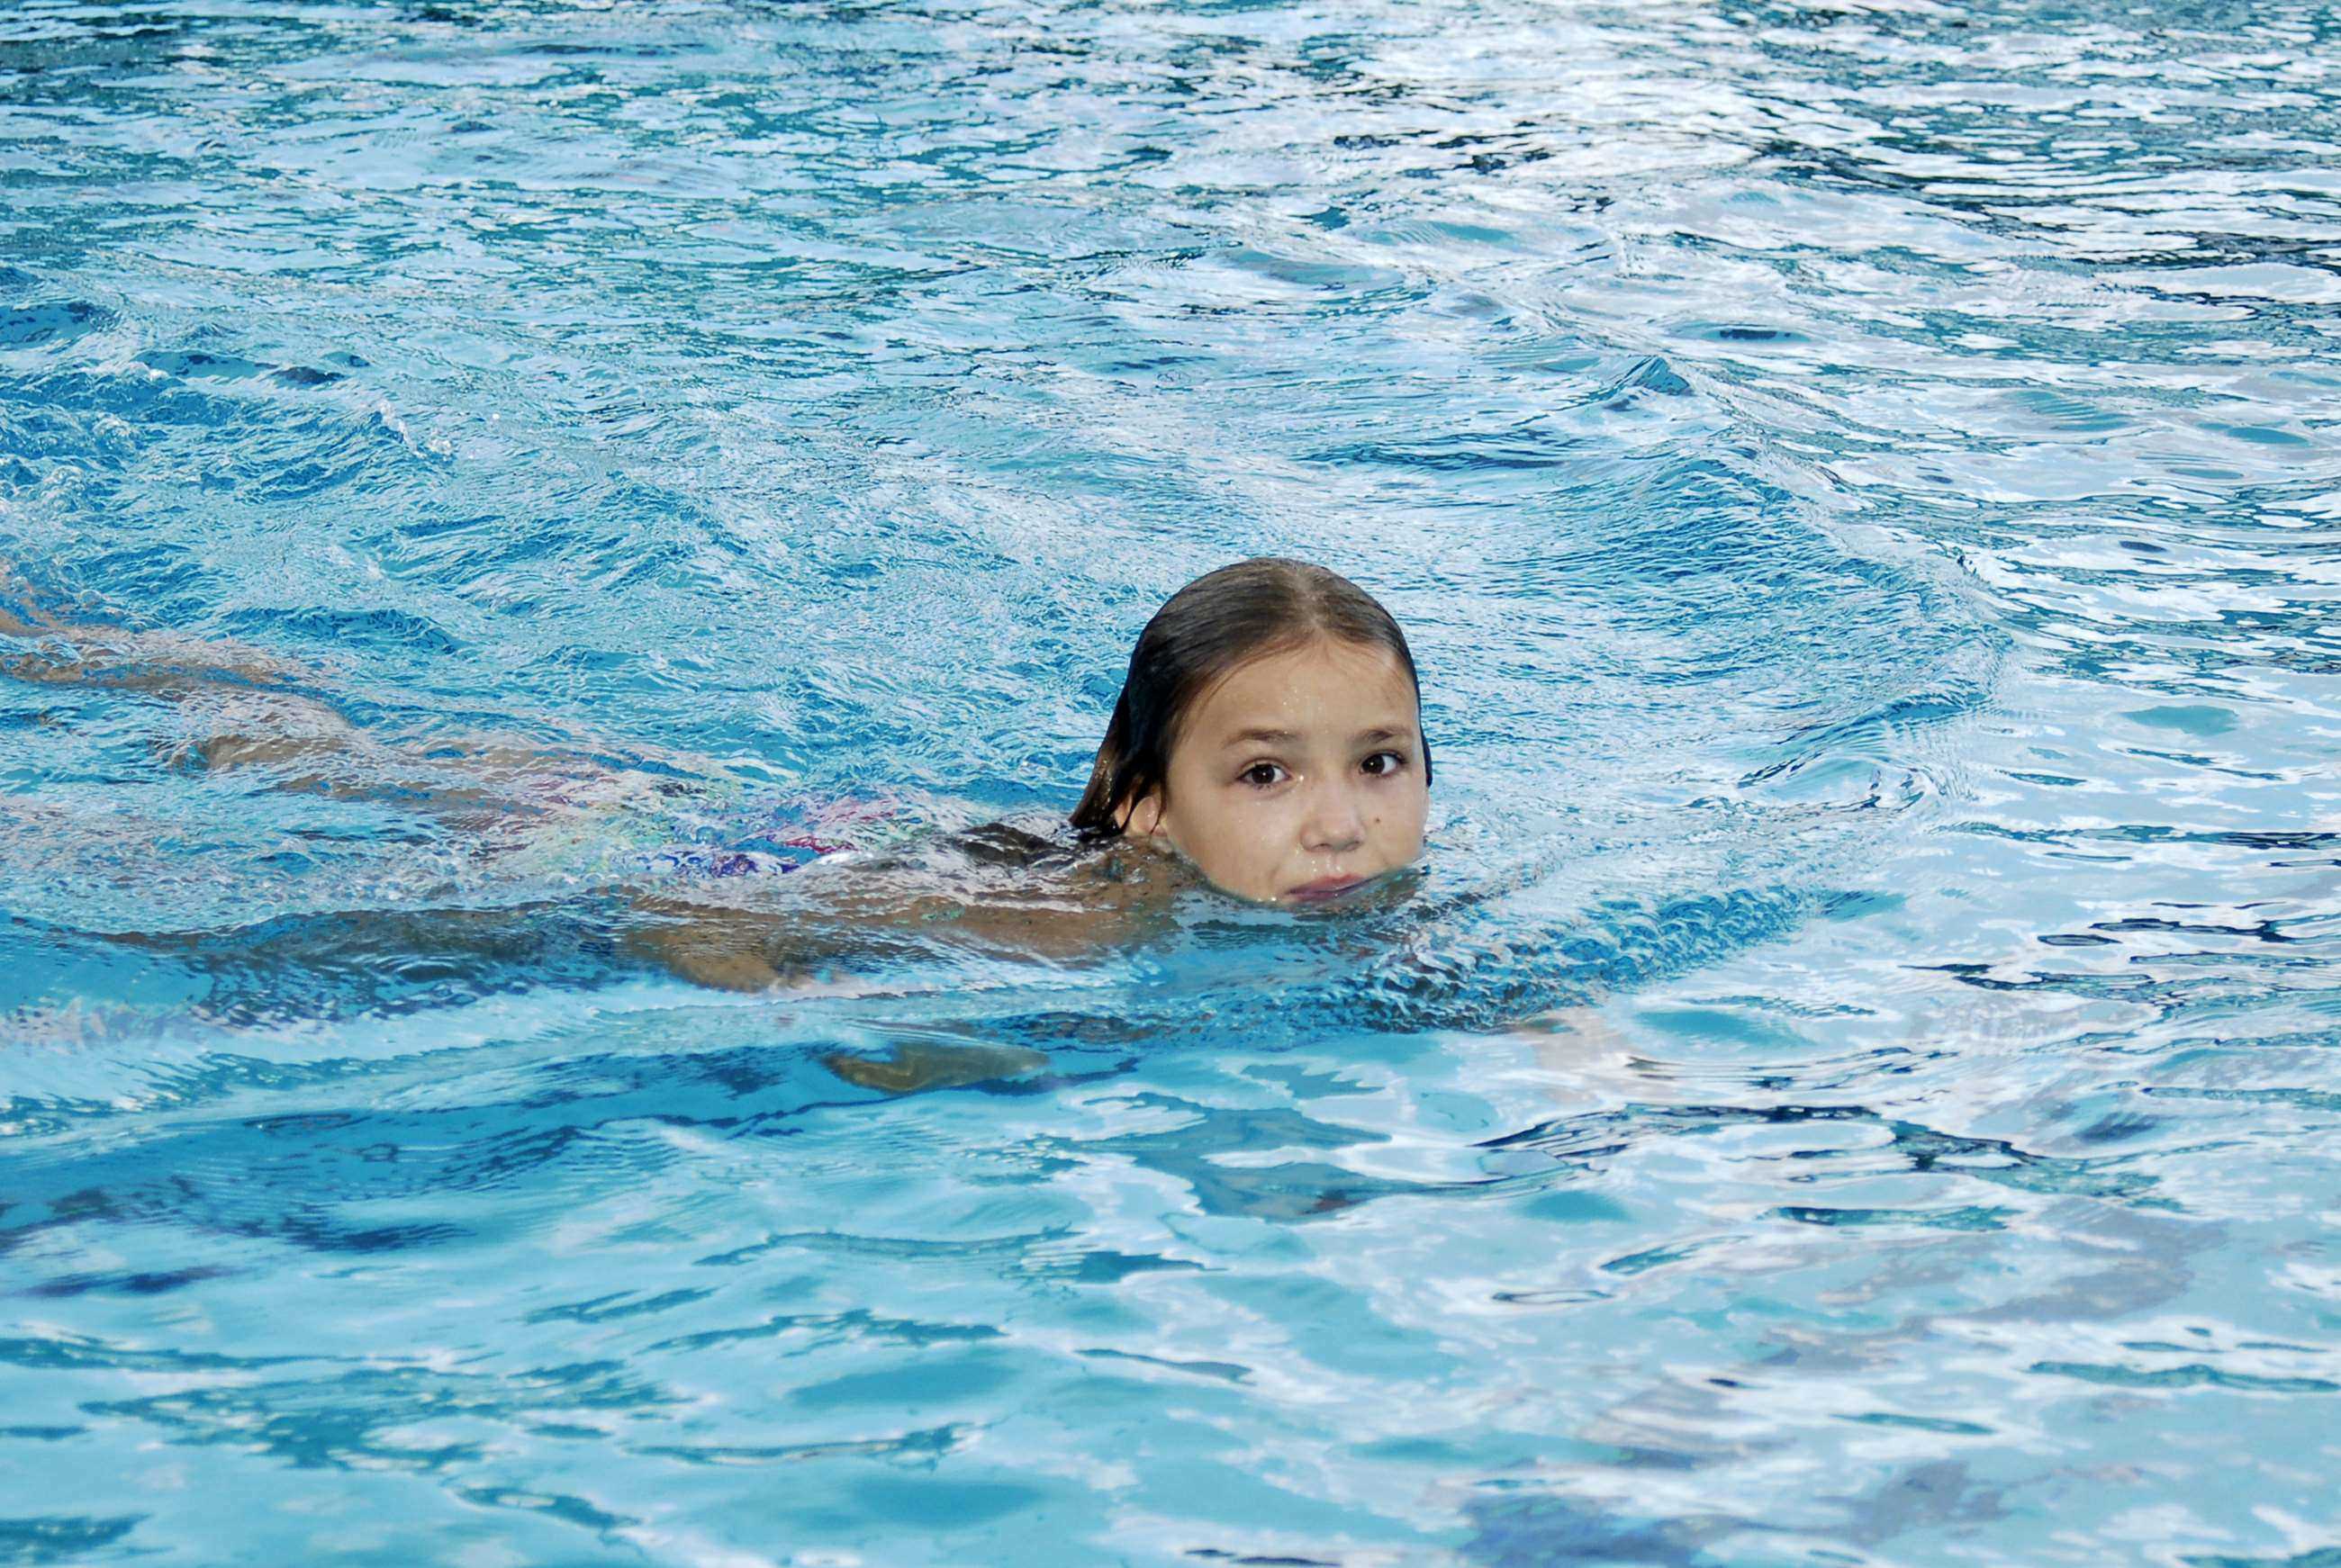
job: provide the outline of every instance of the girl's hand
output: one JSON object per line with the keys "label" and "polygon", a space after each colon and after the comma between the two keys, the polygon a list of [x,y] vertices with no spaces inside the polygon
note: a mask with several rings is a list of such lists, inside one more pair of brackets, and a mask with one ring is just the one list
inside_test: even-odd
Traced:
{"label": "girl's hand", "polygon": [[1021,1076],[1048,1064],[1044,1053],[1021,1047],[980,1045],[951,1045],[920,1041],[897,1042],[887,1057],[876,1058],[837,1053],[824,1058],[824,1065],[840,1078],[857,1086],[896,1096]]}

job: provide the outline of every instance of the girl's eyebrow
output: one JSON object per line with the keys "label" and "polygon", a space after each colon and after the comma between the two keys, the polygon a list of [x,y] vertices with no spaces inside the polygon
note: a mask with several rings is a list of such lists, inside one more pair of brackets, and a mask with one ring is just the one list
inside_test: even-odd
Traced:
{"label": "girl's eyebrow", "polygon": [[1230,748],[1250,743],[1275,745],[1285,745],[1293,743],[1300,739],[1297,733],[1290,730],[1261,728],[1252,728],[1236,732],[1223,740],[1222,745]]}
{"label": "girl's eyebrow", "polygon": [[[1228,736],[1222,742],[1223,747],[1233,748],[1249,744],[1290,745],[1300,741],[1300,735],[1291,730],[1263,728],[1249,728]],[[1353,739],[1354,744],[1413,739],[1414,731],[1411,728],[1383,725],[1360,731]]]}

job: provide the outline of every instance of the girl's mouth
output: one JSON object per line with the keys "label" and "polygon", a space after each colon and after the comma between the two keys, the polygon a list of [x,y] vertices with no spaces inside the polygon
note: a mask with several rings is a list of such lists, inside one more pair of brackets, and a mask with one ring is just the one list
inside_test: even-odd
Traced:
{"label": "girl's mouth", "polygon": [[1300,902],[1320,902],[1336,898],[1364,884],[1369,878],[1358,877],[1337,877],[1321,879],[1290,889],[1286,897]]}

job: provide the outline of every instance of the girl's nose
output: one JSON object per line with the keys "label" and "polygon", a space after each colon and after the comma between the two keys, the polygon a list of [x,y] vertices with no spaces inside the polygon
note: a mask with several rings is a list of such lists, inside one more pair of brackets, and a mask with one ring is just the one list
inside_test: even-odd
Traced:
{"label": "girl's nose", "polygon": [[1363,841],[1365,825],[1363,814],[1352,791],[1340,783],[1320,785],[1312,792],[1310,809],[1303,824],[1303,847],[1312,853],[1342,853],[1355,849]]}

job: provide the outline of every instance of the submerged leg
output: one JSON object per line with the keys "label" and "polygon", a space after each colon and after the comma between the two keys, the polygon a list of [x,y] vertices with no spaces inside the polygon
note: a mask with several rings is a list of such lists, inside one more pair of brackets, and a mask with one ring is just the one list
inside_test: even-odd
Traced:
{"label": "submerged leg", "polygon": [[269,688],[289,685],[314,675],[301,666],[240,644],[207,640],[166,631],[141,631],[118,626],[65,621],[42,606],[14,565],[0,560],[0,634],[24,645],[0,650],[0,674],[34,683],[94,686],[171,692],[206,684]]}
{"label": "submerged leg", "polygon": [[0,676],[33,683],[145,691],[183,705],[199,720],[194,734],[159,745],[165,764],[195,771],[258,769],[277,789],[343,799],[381,799],[466,827],[550,815],[624,791],[627,775],[588,759],[495,740],[473,739],[413,748],[384,741],[354,725],[330,700],[312,693],[324,683],[321,671],[238,644],[63,619],[41,605],[19,572],[0,560]]}

